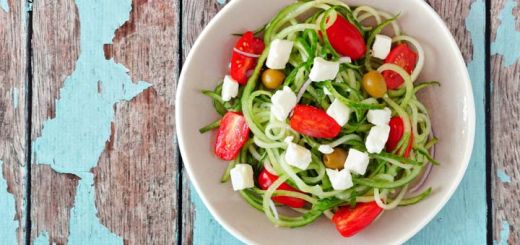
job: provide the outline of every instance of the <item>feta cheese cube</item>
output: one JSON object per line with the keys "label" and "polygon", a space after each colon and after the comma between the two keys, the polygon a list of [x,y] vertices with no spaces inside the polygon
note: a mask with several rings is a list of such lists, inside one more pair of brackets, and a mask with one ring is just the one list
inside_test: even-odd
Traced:
{"label": "feta cheese cube", "polygon": [[340,66],[338,62],[334,62],[328,61],[320,57],[316,57],[314,60],[314,64],[311,70],[309,77],[312,81],[317,82],[329,80],[334,80],[336,77],[339,71],[339,66]]}
{"label": "feta cheese cube", "polygon": [[331,154],[334,150],[333,148],[328,145],[320,145],[318,149],[321,153],[326,154]]}
{"label": "feta cheese cube", "polygon": [[237,164],[234,168],[230,170],[230,175],[233,188],[234,191],[241,190],[254,187],[254,183],[253,170],[250,164]]}
{"label": "feta cheese cube", "polygon": [[392,39],[390,37],[383,35],[377,34],[379,35],[376,35],[374,43],[372,47],[372,56],[381,59],[386,59],[391,50],[392,43]]}
{"label": "feta cheese cube", "polygon": [[239,90],[239,86],[238,82],[234,80],[231,76],[227,75],[226,75],[223,82],[221,95],[223,101],[228,101],[237,96]]}
{"label": "feta cheese cube", "polygon": [[339,125],[343,127],[349,120],[351,112],[352,112],[351,109],[338,100],[336,99],[329,107],[326,112],[329,116],[333,118]]}
{"label": "feta cheese cube", "polygon": [[344,165],[346,169],[357,174],[364,175],[368,166],[369,162],[369,157],[367,153],[356,150],[351,148],[349,151],[348,156],[346,160]]}
{"label": "feta cheese cube", "polygon": [[267,67],[273,69],[285,69],[287,63],[288,63],[293,46],[294,45],[292,41],[277,39],[276,39],[271,42],[271,44],[266,64]]}
{"label": "feta cheese cube", "polygon": [[350,57],[346,56],[345,57],[341,57],[339,60],[339,63],[342,64],[347,63],[351,63],[352,61]]}
{"label": "feta cheese cube", "polygon": [[289,114],[296,105],[297,103],[297,99],[296,95],[289,87],[285,86],[283,90],[279,90],[272,96],[271,101],[272,101],[271,112],[276,119],[280,121],[285,121]]}
{"label": "feta cheese cube", "polygon": [[373,124],[376,125],[388,125],[388,124],[391,119],[391,110],[387,107],[383,108],[385,109],[377,110],[369,110],[367,116],[368,121]]}
{"label": "feta cheese cube", "polygon": [[365,145],[369,153],[380,153],[383,149],[384,148],[389,136],[390,128],[388,125],[377,125],[373,127],[372,127],[366,139]]}
{"label": "feta cheese cube", "polygon": [[345,169],[341,170],[342,171],[327,168],[326,171],[327,174],[334,190],[345,190],[352,187],[353,186],[352,177],[349,171],[350,170]]}
{"label": "feta cheese cube", "polygon": [[294,166],[300,169],[305,170],[307,169],[312,160],[312,156],[310,151],[304,147],[294,143],[290,142],[285,153],[285,154],[284,158],[288,165]]}

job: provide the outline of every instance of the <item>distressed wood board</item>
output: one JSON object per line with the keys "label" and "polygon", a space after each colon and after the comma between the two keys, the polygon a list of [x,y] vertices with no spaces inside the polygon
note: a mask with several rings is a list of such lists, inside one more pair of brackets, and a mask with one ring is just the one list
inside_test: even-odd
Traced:
{"label": "distressed wood board", "polygon": [[26,95],[28,78],[27,73],[27,41],[28,35],[27,28],[28,16],[23,2],[12,0],[0,0],[0,82],[2,86],[0,86],[0,244],[22,244],[25,240],[26,224],[27,180],[27,154],[28,148],[26,130],[28,128],[26,100]]}
{"label": "distressed wood board", "polygon": [[491,6],[491,55],[490,59],[491,65],[490,109],[491,117],[491,157],[493,165],[491,174],[492,178],[493,218],[493,239],[500,244],[520,244],[520,202],[518,198],[520,194],[520,133],[519,129],[520,111],[520,39],[519,2],[514,0],[494,0]]}

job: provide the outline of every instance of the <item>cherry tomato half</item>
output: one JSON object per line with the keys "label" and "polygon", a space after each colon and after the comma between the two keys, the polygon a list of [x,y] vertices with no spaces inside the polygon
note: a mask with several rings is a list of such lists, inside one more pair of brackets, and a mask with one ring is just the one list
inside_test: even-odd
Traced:
{"label": "cherry tomato half", "polygon": [[[392,63],[397,65],[403,68],[407,73],[411,74],[415,67],[417,60],[417,55],[407,44],[403,43],[398,45],[394,48],[391,51],[385,60],[385,63]],[[387,84],[388,89],[397,89],[403,84],[404,80],[400,75],[393,71],[383,71],[382,74]]]}
{"label": "cherry tomato half", "polygon": [[335,224],[337,229],[342,236],[346,237],[350,237],[356,234],[361,231],[373,222],[381,213],[384,210],[378,206],[376,202],[371,202],[367,203],[361,203],[357,204],[355,208],[345,207],[341,207],[333,216],[332,220]]}
{"label": "cherry tomato half", "polygon": [[[255,67],[257,60],[256,58],[246,56],[237,52],[233,51],[231,62],[231,70],[230,68],[231,77],[239,83],[243,85],[247,83],[248,77],[248,71],[252,70]],[[247,32],[236,42],[235,48],[239,50],[244,52],[258,55],[262,53],[265,47],[264,43],[260,38],[255,38],[253,32]]]}
{"label": "cherry tomato half", "polygon": [[[271,199],[276,202],[290,207],[297,208],[301,208],[305,206],[305,201],[301,199],[292,197],[282,196],[276,196]],[[262,190],[267,190],[279,177],[270,173],[264,168],[258,177],[258,182]],[[282,183],[276,190],[284,190],[289,191],[300,192],[286,183]]]}
{"label": "cherry tomato half", "polygon": [[293,111],[293,115],[290,120],[290,126],[296,131],[302,134],[317,138],[334,138],[339,134],[341,130],[341,126],[331,117],[324,111],[318,108],[312,106],[304,105],[297,105]]}
{"label": "cherry tomato half", "polygon": [[242,114],[234,112],[227,112],[222,119],[216,138],[215,151],[216,156],[223,160],[232,160],[236,158],[244,144],[245,144],[249,137],[249,128],[247,124],[245,119]]}
{"label": "cherry tomato half", "polygon": [[[390,152],[394,151],[402,137],[403,137],[404,131],[404,126],[403,121],[401,117],[393,117],[390,121],[389,123],[390,129],[388,140],[386,144],[386,152]],[[412,133],[407,147],[403,156],[407,158],[409,157],[413,144],[414,137]]]}
{"label": "cherry tomato half", "polygon": [[341,55],[350,57],[353,60],[357,60],[364,57],[367,48],[363,37],[361,33],[354,25],[349,22],[342,16],[338,14],[335,22],[326,30],[327,36],[333,48]]}

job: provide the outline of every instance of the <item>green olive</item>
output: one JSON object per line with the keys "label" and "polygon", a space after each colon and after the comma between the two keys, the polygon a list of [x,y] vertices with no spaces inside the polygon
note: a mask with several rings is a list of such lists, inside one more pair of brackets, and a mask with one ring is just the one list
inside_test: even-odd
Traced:
{"label": "green olive", "polygon": [[269,89],[275,89],[279,87],[283,82],[285,78],[285,75],[283,71],[272,69],[268,69],[263,72],[262,77],[262,82],[265,87]]}
{"label": "green olive", "polygon": [[379,72],[375,71],[371,71],[367,73],[366,73],[363,78],[363,87],[366,92],[371,96],[375,98],[381,98],[386,94],[387,90],[387,86],[384,78]]}
{"label": "green olive", "polygon": [[332,169],[343,169],[345,161],[346,161],[348,155],[347,151],[341,148],[335,148],[333,152],[329,154],[324,154],[323,157],[323,161],[326,167]]}

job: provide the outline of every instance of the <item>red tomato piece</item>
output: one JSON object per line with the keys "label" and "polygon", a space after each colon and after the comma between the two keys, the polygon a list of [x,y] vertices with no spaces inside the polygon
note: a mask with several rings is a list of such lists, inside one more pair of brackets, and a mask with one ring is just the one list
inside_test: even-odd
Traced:
{"label": "red tomato piece", "polygon": [[[401,67],[409,74],[411,74],[415,68],[417,60],[417,55],[407,44],[403,43],[404,44],[400,44],[393,48],[385,60],[385,63],[392,63],[397,65]],[[388,89],[397,89],[402,85],[404,81],[402,77],[397,73],[393,71],[383,71],[382,74],[387,84]]]}
{"label": "red tomato piece", "polygon": [[[246,56],[235,51],[233,51],[231,62],[231,70],[230,68],[231,77],[239,83],[243,85],[247,83],[248,77],[248,71],[252,70],[255,67],[257,60],[256,58]],[[258,55],[262,53],[265,47],[264,43],[260,38],[255,38],[253,32],[246,32],[237,42],[234,48],[247,53]]]}
{"label": "red tomato piece", "polygon": [[216,138],[215,151],[216,156],[223,160],[232,160],[236,158],[239,153],[241,149],[249,138],[249,128],[243,115],[239,113],[233,112],[227,112],[222,119]]}
{"label": "red tomato piece", "polygon": [[[297,208],[301,208],[305,206],[305,201],[301,199],[292,197],[282,196],[276,196],[271,199],[276,202],[290,207]],[[265,168],[258,177],[258,182],[262,190],[267,190],[279,177],[269,173]],[[276,190],[284,190],[289,191],[300,192],[286,183],[282,183]]]}
{"label": "red tomato piece", "polygon": [[361,203],[357,204],[355,208],[345,207],[341,207],[333,216],[332,220],[335,224],[338,231],[344,237],[350,237],[356,234],[361,231],[373,222],[381,213],[384,210],[378,206],[376,202],[370,202],[368,203]]}
{"label": "red tomato piece", "polygon": [[366,44],[362,35],[360,31],[352,24],[342,16],[338,14],[336,20],[326,31],[329,41],[334,49],[341,55],[350,57],[353,60],[357,60],[365,56],[366,48]]}
{"label": "red tomato piece", "polygon": [[[403,121],[401,117],[394,117],[389,121],[390,131],[388,140],[386,144],[386,152],[390,152],[394,151],[402,137],[403,137],[404,131],[404,125]],[[409,157],[413,144],[414,137],[412,132],[410,137],[408,145],[403,156],[407,158]]]}
{"label": "red tomato piece", "polygon": [[290,126],[296,131],[302,134],[317,138],[335,138],[339,134],[341,130],[341,126],[331,117],[323,110],[312,106],[304,105],[297,105],[293,111],[293,115],[290,120]]}

